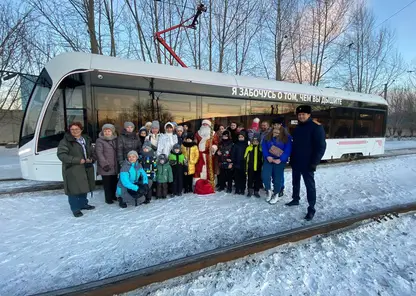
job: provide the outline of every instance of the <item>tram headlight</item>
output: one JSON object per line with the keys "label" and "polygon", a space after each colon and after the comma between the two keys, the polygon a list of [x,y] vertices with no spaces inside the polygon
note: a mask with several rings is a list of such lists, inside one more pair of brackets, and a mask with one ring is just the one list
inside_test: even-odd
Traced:
{"label": "tram headlight", "polygon": [[103,79],[103,75],[100,74],[96,77],[98,77],[98,79],[102,80]]}

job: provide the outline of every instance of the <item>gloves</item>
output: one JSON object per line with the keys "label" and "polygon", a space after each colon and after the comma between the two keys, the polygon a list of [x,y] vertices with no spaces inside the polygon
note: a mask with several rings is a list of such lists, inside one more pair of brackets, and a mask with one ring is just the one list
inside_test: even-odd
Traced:
{"label": "gloves", "polygon": [[133,198],[137,198],[138,192],[134,190],[130,189],[127,189],[127,191]]}
{"label": "gloves", "polygon": [[109,172],[111,168],[110,167],[109,165],[105,165],[103,168],[103,169],[105,172]]}
{"label": "gloves", "polygon": [[311,172],[315,172],[317,167],[317,165],[310,165],[310,170]]}

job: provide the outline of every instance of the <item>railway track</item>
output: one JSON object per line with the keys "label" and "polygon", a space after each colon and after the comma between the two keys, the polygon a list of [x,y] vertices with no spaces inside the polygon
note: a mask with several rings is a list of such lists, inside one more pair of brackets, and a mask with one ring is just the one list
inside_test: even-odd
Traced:
{"label": "railway track", "polygon": [[[22,184],[21,186],[11,186],[8,188],[0,188],[0,195],[10,195],[22,193],[45,191],[59,190],[63,189],[63,182],[42,182],[37,182],[26,185]],[[416,154],[416,149],[400,149],[391,151],[390,150],[391,154],[387,153],[382,155],[372,156],[358,156],[350,158],[339,159],[330,161],[323,162],[321,165],[324,166],[336,164],[339,164],[357,161],[377,159],[383,159],[388,158],[408,155],[412,155]],[[11,178],[9,179],[1,179],[0,184],[16,182],[23,182],[28,180],[21,178]],[[97,181],[98,186],[102,184],[102,181]],[[287,170],[292,170],[288,166]]]}
{"label": "railway track", "polygon": [[347,217],[290,230],[274,234],[206,252],[146,268],[105,279],[63,289],[37,294],[35,296],[68,295],[84,295],[95,296],[112,295],[129,292],[157,282],[161,282],[212,266],[219,263],[231,261],[245,256],[264,251],[289,242],[295,242],[313,237],[317,235],[329,234],[335,231],[358,226],[361,222],[373,219],[374,223],[399,217],[399,213],[404,213],[416,211],[416,202],[414,203],[404,204],[358,214]]}

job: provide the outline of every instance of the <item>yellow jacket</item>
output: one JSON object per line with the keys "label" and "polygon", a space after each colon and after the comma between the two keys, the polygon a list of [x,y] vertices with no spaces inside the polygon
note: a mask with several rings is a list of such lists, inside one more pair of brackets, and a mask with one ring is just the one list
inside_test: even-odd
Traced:
{"label": "yellow jacket", "polygon": [[199,152],[197,144],[191,147],[185,147],[182,143],[181,150],[186,159],[188,163],[188,175],[193,175],[195,172],[195,166],[198,161],[199,157]]}

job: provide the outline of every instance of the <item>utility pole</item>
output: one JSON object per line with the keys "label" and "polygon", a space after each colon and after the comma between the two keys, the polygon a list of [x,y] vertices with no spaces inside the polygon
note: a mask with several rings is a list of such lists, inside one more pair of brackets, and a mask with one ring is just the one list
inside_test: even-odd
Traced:
{"label": "utility pole", "polygon": [[387,89],[388,85],[386,82],[384,85],[384,98],[386,102],[387,100]]}

